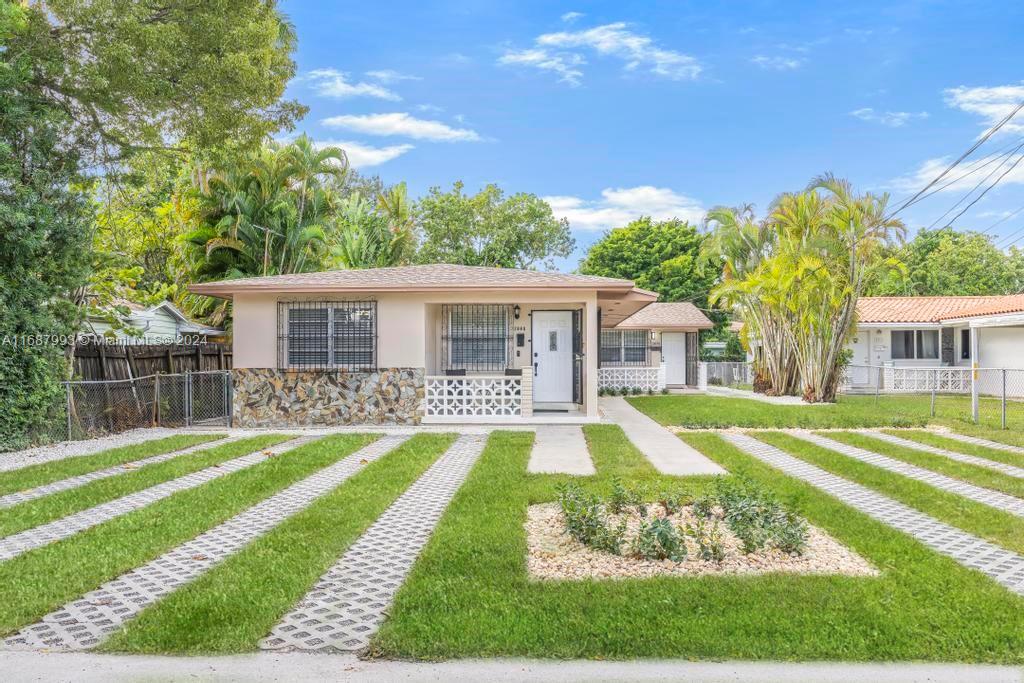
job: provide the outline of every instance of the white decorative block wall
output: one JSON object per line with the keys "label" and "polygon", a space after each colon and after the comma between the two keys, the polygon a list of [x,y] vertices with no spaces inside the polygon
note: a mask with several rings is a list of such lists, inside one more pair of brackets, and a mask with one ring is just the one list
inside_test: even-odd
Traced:
{"label": "white decorative block wall", "polygon": [[642,391],[660,391],[665,385],[664,366],[646,366],[644,367],[601,367],[598,372],[599,389],[620,391],[624,389],[638,389]]}
{"label": "white decorative block wall", "polygon": [[482,377],[467,376],[463,377],[431,376],[425,379],[424,417],[523,417],[524,384],[529,384],[529,379],[517,376],[508,377],[504,376]]}

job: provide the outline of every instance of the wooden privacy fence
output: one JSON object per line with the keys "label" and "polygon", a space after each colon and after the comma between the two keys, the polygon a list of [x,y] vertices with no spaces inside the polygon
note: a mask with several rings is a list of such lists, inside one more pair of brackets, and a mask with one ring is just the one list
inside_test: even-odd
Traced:
{"label": "wooden privacy fence", "polygon": [[75,380],[94,381],[130,380],[158,374],[170,374],[224,370],[230,370],[232,366],[232,353],[230,345],[215,343],[205,343],[193,345],[152,345],[89,343],[74,346],[74,376]]}

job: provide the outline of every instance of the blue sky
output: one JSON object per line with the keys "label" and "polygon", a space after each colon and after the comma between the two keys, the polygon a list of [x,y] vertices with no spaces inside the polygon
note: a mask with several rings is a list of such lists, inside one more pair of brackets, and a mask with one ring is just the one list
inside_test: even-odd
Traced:
{"label": "blue sky", "polygon": [[[281,6],[298,30],[298,75],[287,92],[311,108],[297,129],[322,142],[340,142],[360,172],[379,175],[388,183],[407,181],[412,195],[462,179],[471,191],[493,181],[509,192],[526,191],[548,198],[558,215],[568,217],[579,248],[559,269],[574,269],[584,249],[605,230],[643,214],[698,220],[710,206],[752,203],[761,210],[781,191],[800,189],[816,174],[830,171],[851,180],[859,190],[889,191],[896,200],[914,193],[1024,97],[1024,56],[1019,43],[1024,26],[1024,2],[575,2],[417,2],[339,3],[285,1]],[[976,163],[948,177],[961,179],[902,214],[912,233],[940,218],[991,172],[990,182],[1018,157],[999,157],[1024,139],[1024,112],[968,160]],[[954,224],[961,229],[989,230],[1003,243],[1024,246],[1024,196],[1024,162]]]}

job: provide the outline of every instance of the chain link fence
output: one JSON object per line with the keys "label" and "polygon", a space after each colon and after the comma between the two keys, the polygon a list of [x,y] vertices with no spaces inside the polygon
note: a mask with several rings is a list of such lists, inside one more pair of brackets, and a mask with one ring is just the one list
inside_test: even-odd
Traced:
{"label": "chain link fence", "polygon": [[67,440],[86,439],[143,427],[231,426],[231,411],[232,391],[230,371],[205,371],[174,374],[159,374],[133,379],[98,381],[71,381],[65,383],[66,393],[65,419],[61,425],[54,425],[53,440]]}
{"label": "chain link fence", "polygon": [[732,362],[714,361],[701,363],[698,371],[702,376],[699,383],[708,386],[722,386],[737,389],[753,390],[753,367],[751,363],[743,362]]}

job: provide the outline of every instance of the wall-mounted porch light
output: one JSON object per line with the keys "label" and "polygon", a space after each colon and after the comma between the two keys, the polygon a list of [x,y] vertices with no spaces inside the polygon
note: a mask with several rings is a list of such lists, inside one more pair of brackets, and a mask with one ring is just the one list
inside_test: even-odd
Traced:
{"label": "wall-mounted porch light", "polygon": [[515,304],[513,308],[514,319],[518,320],[519,318],[520,320],[521,309],[519,304]]}

